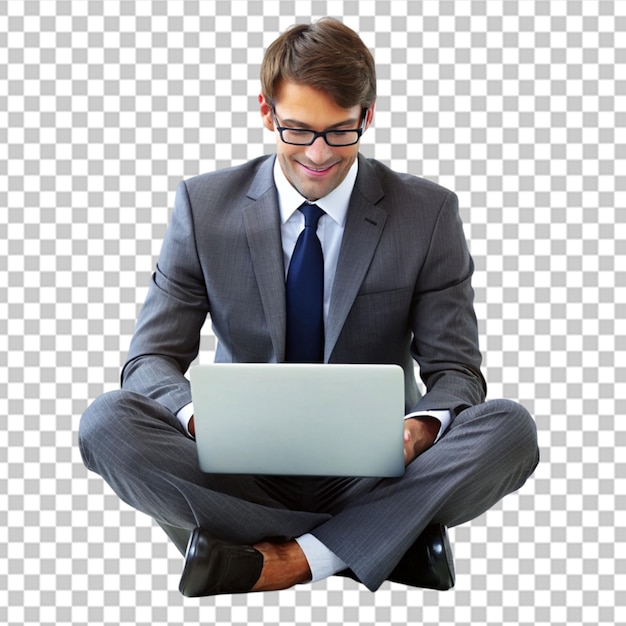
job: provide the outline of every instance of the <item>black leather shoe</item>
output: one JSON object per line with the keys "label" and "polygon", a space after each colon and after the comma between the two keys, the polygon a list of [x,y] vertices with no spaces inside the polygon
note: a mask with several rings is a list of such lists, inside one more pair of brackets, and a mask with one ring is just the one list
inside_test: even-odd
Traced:
{"label": "black leather shoe", "polygon": [[417,587],[446,591],[455,585],[455,574],[453,557],[447,529],[444,525],[430,525],[422,533],[405,554],[389,576],[388,580]]}
{"label": "black leather shoe", "polygon": [[[455,582],[455,577],[453,557],[446,526],[440,525],[430,525],[422,533],[405,554],[386,580],[411,586],[439,590],[447,590],[453,587]],[[352,570],[348,569],[338,573],[338,575],[349,577],[360,582]]]}
{"label": "black leather shoe", "polygon": [[186,552],[184,569],[180,579],[179,590],[184,596],[193,597],[222,594],[243,593],[249,592],[259,579],[263,565],[263,555],[257,550],[250,546],[242,546],[232,545],[210,538],[206,532],[200,528],[195,528],[190,537]]}

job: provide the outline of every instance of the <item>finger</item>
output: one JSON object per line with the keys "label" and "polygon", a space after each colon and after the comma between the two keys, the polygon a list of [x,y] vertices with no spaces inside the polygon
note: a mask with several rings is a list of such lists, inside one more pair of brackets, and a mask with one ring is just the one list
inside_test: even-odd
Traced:
{"label": "finger", "polygon": [[413,456],[411,448],[405,444],[404,449],[404,463],[405,467],[413,460]]}
{"label": "finger", "polygon": [[408,449],[405,449],[404,454],[404,466],[406,467],[413,461],[413,457]]}

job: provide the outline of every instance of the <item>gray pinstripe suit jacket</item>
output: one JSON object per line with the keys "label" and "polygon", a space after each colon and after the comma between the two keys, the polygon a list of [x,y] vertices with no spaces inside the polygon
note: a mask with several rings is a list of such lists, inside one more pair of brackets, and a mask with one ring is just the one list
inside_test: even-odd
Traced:
{"label": "gray pinstripe suit jacket", "polygon": [[[456,195],[437,185],[413,176],[395,173],[379,162],[359,156],[359,172],[350,203],[325,333],[325,362],[366,362],[399,364],[404,368],[406,410],[450,409],[453,417],[466,408],[484,401],[485,383],[479,369],[481,360],[471,284],[473,265],[465,240]],[[227,362],[281,362],[285,352],[285,284],[277,196],[272,173],[274,157],[263,157],[239,166],[195,177],[179,184],[175,207],[122,374],[123,387],[159,400],[173,413],[192,400],[184,373],[198,352],[201,327],[209,314],[218,342],[216,360]],[[428,392],[421,398],[415,381],[414,364],[416,360]]]}

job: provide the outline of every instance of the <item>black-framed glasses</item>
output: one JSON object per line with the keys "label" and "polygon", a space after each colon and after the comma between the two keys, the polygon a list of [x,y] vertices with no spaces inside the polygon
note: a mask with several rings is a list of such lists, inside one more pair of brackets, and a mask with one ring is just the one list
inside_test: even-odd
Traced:
{"label": "black-framed glasses", "polygon": [[363,114],[361,127],[357,129],[317,131],[295,128],[284,127],[279,124],[275,110],[272,106],[272,112],[277,129],[283,142],[291,145],[308,146],[313,144],[318,137],[322,137],[327,144],[332,147],[344,147],[357,144],[365,129],[367,114],[368,109],[363,109]]}

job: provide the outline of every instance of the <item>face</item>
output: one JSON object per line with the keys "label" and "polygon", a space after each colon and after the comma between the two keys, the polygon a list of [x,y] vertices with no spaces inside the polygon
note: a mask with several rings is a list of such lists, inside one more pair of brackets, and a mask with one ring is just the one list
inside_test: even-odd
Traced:
{"label": "face", "polygon": [[[298,146],[284,143],[276,129],[272,109],[269,102],[261,95],[259,99],[261,106],[261,114],[266,128],[275,132],[277,144],[277,157],[283,172],[291,184],[302,196],[311,201],[315,201],[327,195],[342,183],[357,156],[360,144],[342,147],[330,147],[322,137],[317,137],[311,146]],[[278,90],[274,106],[279,125],[285,127],[322,131],[330,129],[336,130],[360,128],[362,122],[362,109],[360,104],[348,109],[338,106],[330,96],[324,92],[310,87],[284,81]],[[373,114],[373,104],[368,111],[365,128],[369,127]]]}

